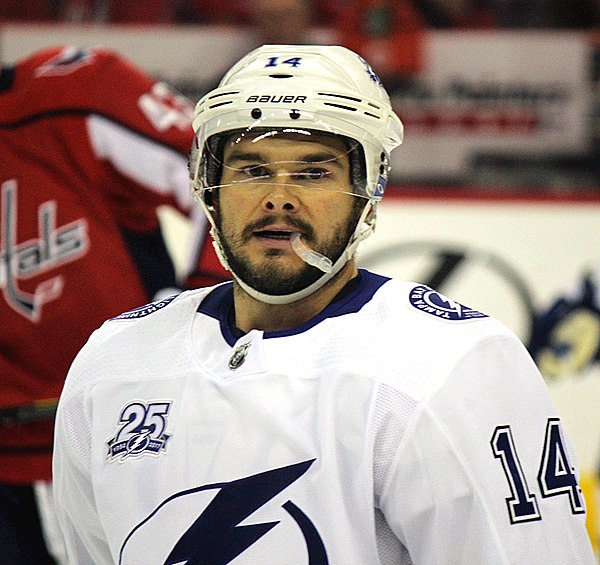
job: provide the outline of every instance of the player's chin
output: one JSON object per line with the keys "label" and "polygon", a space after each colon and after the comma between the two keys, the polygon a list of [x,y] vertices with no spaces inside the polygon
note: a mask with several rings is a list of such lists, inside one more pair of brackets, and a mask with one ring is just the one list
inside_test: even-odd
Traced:
{"label": "player's chin", "polygon": [[319,270],[303,262],[300,258],[296,257],[292,264],[282,261],[273,260],[265,262],[262,267],[255,270],[252,277],[253,282],[252,286],[261,292],[271,295],[285,295],[300,291],[316,281],[323,274]]}
{"label": "player's chin", "polygon": [[281,280],[294,279],[303,277],[308,266],[302,259],[293,253],[272,253],[270,252],[255,264],[256,266],[255,272],[263,278],[270,278],[274,280]]}

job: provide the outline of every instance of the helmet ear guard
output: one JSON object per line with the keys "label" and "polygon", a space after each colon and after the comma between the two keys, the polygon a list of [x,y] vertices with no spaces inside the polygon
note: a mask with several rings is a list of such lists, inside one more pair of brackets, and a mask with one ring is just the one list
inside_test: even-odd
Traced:
{"label": "helmet ear guard", "polygon": [[[267,45],[253,51],[244,57],[226,74],[217,88],[203,97],[196,106],[193,126],[196,133],[190,157],[190,180],[193,194],[201,203],[213,227],[212,232],[218,252],[220,247],[218,228],[215,215],[215,190],[219,187],[223,168],[222,158],[226,141],[232,134],[271,129],[286,132],[303,131],[333,135],[346,141],[348,147],[352,192],[367,201],[346,249],[331,271],[302,292],[291,295],[272,297],[258,293],[234,276],[245,290],[260,300],[273,303],[293,302],[313,292],[338,272],[354,254],[359,243],[374,231],[377,203],[383,198],[389,171],[389,153],[403,141],[403,125],[393,110],[388,96],[376,75],[366,61],[348,49],[339,46]],[[225,267],[229,268],[221,250],[219,254]]]}

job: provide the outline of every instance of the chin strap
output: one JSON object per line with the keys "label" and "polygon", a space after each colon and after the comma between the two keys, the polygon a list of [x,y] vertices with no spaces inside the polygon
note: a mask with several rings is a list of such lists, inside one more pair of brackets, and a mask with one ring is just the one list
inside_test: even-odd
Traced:
{"label": "chin strap", "polygon": [[213,215],[213,211],[206,203],[203,198],[198,198],[210,222],[214,248],[218,258],[225,269],[230,272],[235,280],[246,293],[258,301],[275,305],[289,304],[305,298],[319,289],[335,276],[355,254],[359,244],[373,233],[375,228],[376,210],[377,202],[369,200],[362,211],[354,231],[345,249],[335,263],[325,256],[311,249],[301,241],[301,234],[297,233],[292,234],[291,241],[292,248],[297,255],[308,264],[322,270],[323,274],[313,283],[303,289],[293,293],[284,295],[272,295],[260,292],[243,281],[234,273],[230,267],[220,242],[220,235]]}
{"label": "chin strap", "polygon": [[[313,283],[305,288],[294,293],[283,295],[271,295],[260,292],[250,286],[239,278],[230,269],[218,242],[218,233],[215,227],[213,231],[214,244],[218,255],[226,269],[230,271],[238,284],[249,295],[259,301],[270,304],[279,305],[292,303],[302,299],[312,294],[324,285],[338,273],[354,255],[360,242],[370,236],[374,232],[375,218],[375,203],[368,202],[361,214],[357,226],[344,251],[333,265],[330,259],[307,247],[300,239],[300,234],[295,238],[295,243],[300,252],[296,250],[292,240],[292,248],[304,261],[324,271],[323,275]],[[316,261],[328,269],[327,271],[310,261]]]}

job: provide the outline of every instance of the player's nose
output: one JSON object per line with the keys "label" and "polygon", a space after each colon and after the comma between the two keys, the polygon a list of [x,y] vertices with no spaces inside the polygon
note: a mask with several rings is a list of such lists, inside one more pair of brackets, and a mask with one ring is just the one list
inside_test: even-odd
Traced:
{"label": "player's nose", "polygon": [[282,211],[290,213],[297,211],[300,207],[300,201],[297,192],[297,188],[289,184],[289,175],[283,174],[277,174],[265,188],[265,194],[262,201],[262,206],[264,210],[271,212],[278,212]]}

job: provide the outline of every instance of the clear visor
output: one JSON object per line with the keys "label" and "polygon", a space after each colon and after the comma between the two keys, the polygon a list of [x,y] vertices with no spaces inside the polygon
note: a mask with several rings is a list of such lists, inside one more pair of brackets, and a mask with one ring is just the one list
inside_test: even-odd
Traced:
{"label": "clear visor", "polygon": [[203,128],[197,133],[190,161],[193,191],[200,199],[206,191],[224,187],[259,188],[273,183],[291,188],[338,192],[365,198],[365,170],[363,152],[359,143],[343,135],[330,131],[321,124],[319,129],[304,127],[300,124],[288,127],[270,127],[257,120],[256,124],[242,129],[235,129],[210,135],[210,128]]}

